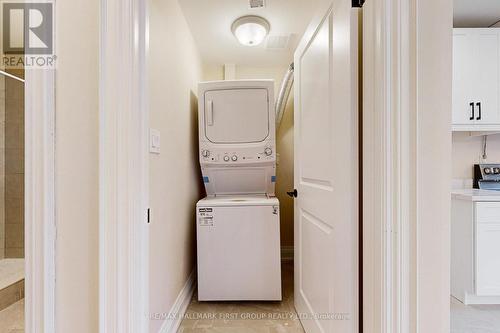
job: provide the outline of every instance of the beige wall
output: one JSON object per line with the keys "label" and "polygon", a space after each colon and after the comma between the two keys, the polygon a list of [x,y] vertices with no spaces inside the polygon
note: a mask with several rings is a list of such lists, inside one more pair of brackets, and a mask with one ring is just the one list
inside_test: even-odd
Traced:
{"label": "beige wall", "polygon": [[277,132],[277,151],[279,155],[279,162],[277,168],[277,173],[276,194],[280,202],[281,236],[281,245],[289,247],[294,245],[294,199],[288,196],[285,192],[290,191],[294,188],[294,100],[292,91],[289,98],[285,112],[283,116],[281,124]]}
{"label": "beige wall", "polygon": [[[284,116],[280,127],[277,133],[277,150],[279,157],[277,167],[277,172],[276,195],[280,201],[281,236],[281,245],[289,247],[293,245],[293,204],[293,200],[285,193],[293,188],[293,95],[293,91],[290,96]],[[283,77],[287,70],[287,66],[279,67],[256,67],[236,66],[236,79],[271,79],[275,80],[275,94],[277,98]],[[222,80],[224,76],[223,66],[207,65],[203,69],[203,80],[207,81],[212,80]]]}
{"label": "beige wall", "polygon": [[482,160],[481,155],[482,157],[483,136],[477,136],[471,137],[468,132],[457,132],[453,134],[453,151],[452,178],[461,180],[473,178],[473,165],[480,163],[500,163],[500,135],[489,135],[487,141],[487,160]]}
{"label": "beige wall", "polygon": [[56,331],[78,333],[98,332],[98,193],[98,153],[99,61],[99,0],[74,0],[72,1],[56,1],[56,51],[57,55],[56,86],[56,221],[57,228],[56,250]]}
{"label": "beige wall", "polygon": [[4,205],[5,183],[5,76],[0,75],[0,259],[5,258],[5,212]]}
{"label": "beige wall", "polygon": [[[150,313],[155,314],[168,313],[195,266],[195,206],[198,199],[202,197],[203,189],[198,159],[197,106],[197,84],[201,79],[201,62],[192,37],[177,1],[173,0],[150,0],[150,50],[149,54],[150,126],[161,132],[161,154],[150,154],[150,194],[151,214],[150,237]],[[150,332],[158,332],[163,322],[159,320],[152,320],[150,324]]]}

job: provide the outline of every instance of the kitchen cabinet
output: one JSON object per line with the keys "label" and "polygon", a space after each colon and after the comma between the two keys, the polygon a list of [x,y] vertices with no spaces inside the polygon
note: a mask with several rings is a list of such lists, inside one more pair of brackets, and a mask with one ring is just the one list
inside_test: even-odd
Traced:
{"label": "kitchen cabinet", "polygon": [[476,261],[477,261],[476,268],[476,294],[480,296],[491,296],[500,295],[500,222],[494,224],[482,223],[478,223],[476,227],[477,233],[476,252],[477,250]]}
{"label": "kitchen cabinet", "polygon": [[451,242],[451,295],[465,304],[500,304],[500,192],[477,190],[464,190],[452,192],[452,201]]}
{"label": "kitchen cabinet", "polygon": [[460,28],[453,30],[453,117],[453,130],[460,131],[500,131],[500,28]]}

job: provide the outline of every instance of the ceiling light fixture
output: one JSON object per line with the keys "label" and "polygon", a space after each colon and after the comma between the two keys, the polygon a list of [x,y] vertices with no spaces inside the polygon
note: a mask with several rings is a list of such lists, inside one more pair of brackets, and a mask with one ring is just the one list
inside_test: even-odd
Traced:
{"label": "ceiling light fixture", "polygon": [[231,29],[234,35],[241,44],[247,46],[255,46],[261,44],[269,32],[270,30],[270,25],[268,21],[261,17],[257,16],[243,16],[234,21],[232,25]]}

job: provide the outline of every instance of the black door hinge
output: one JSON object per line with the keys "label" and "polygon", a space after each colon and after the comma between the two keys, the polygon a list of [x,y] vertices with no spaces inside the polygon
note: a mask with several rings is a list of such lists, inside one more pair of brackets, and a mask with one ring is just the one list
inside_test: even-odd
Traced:
{"label": "black door hinge", "polygon": [[147,211],[147,222],[149,225],[150,221],[150,208],[148,208]]}
{"label": "black door hinge", "polygon": [[355,8],[362,7],[365,1],[366,0],[352,0],[352,7],[357,7]]}

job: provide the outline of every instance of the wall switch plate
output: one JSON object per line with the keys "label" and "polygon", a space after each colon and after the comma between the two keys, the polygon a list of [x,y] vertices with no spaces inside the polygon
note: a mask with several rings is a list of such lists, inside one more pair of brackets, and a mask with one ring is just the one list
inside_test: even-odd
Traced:
{"label": "wall switch plate", "polygon": [[150,129],[150,153],[159,154],[160,154],[160,131],[155,129]]}

